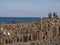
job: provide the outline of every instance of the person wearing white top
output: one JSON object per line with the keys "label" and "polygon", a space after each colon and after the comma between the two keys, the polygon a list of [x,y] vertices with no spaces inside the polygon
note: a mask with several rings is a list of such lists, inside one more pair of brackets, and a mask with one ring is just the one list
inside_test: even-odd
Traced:
{"label": "person wearing white top", "polygon": [[10,35],[10,33],[8,32],[9,37]]}
{"label": "person wearing white top", "polygon": [[0,29],[3,30],[3,28]]}

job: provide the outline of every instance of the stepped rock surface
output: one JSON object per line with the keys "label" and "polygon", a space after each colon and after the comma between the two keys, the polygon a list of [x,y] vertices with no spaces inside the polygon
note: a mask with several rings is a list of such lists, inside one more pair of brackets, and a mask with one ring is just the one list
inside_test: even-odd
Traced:
{"label": "stepped rock surface", "polygon": [[38,22],[22,23],[18,24],[0,24],[0,45],[60,45],[60,18],[55,18],[53,19],[45,19]]}

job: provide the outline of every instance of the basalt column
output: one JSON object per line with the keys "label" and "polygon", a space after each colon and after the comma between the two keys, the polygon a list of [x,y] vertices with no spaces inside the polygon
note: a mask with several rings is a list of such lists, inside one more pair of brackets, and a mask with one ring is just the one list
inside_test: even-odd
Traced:
{"label": "basalt column", "polygon": [[44,28],[43,27],[44,25],[42,23],[41,28],[41,39],[43,40],[45,38],[44,35]]}
{"label": "basalt column", "polygon": [[39,35],[41,41],[42,39],[42,32],[41,29]]}
{"label": "basalt column", "polygon": [[57,26],[56,29],[57,34],[56,35],[56,39],[58,37],[60,32],[59,31],[59,26]]}
{"label": "basalt column", "polygon": [[24,35],[22,35],[22,42],[24,42]]}
{"label": "basalt column", "polygon": [[33,33],[31,33],[31,41],[33,41]]}
{"label": "basalt column", "polygon": [[48,40],[53,38],[53,34],[52,29],[48,29],[48,34],[47,32],[48,36]]}
{"label": "basalt column", "polygon": [[37,39],[37,31],[35,29],[35,42]]}
{"label": "basalt column", "polygon": [[40,31],[37,30],[37,40],[39,40],[39,35],[40,37],[39,33]]}
{"label": "basalt column", "polygon": [[27,34],[27,41],[31,41],[31,35],[29,34]]}
{"label": "basalt column", "polygon": [[56,37],[57,31],[56,27],[54,26],[52,31],[53,33],[53,38],[55,38]]}
{"label": "basalt column", "polygon": [[59,28],[59,34],[58,34],[60,37],[60,25]]}

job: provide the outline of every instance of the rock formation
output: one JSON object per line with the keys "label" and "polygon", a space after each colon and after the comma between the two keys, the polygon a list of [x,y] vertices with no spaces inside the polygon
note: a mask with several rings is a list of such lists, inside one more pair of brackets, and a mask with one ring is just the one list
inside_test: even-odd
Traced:
{"label": "rock formation", "polygon": [[[58,18],[53,18],[55,19],[50,19],[42,20],[39,22],[32,22],[28,23],[14,24],[0,24],[0,45],[9,45],[7,44],[14,45],[19,45],[17,44],[21,45],[59,45],[60,43],[60,18],[56,19]],[[28,44],[28,43],[29,43],[30,44]]]}

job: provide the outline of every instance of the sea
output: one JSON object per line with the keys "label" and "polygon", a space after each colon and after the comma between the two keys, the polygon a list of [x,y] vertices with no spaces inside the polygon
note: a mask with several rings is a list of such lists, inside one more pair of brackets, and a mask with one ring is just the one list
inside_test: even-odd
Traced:
{"label": "sea", "polygon": [[14,24],[19,23],[30,22],[37,22],[41,20],[41,18],[39,17],[0,17],[0,24]]}

